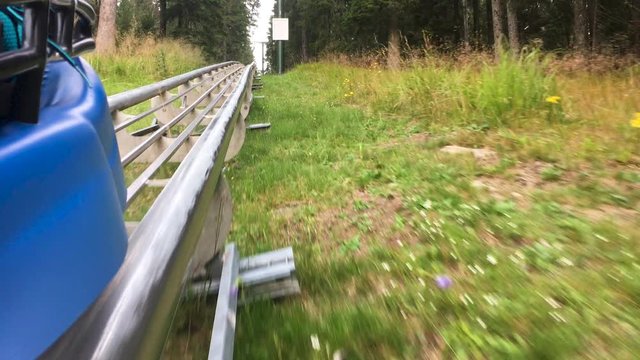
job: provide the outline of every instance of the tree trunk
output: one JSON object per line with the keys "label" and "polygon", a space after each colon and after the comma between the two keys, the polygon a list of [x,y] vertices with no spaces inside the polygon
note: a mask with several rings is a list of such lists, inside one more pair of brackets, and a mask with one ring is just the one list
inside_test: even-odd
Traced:
{"label": "tree trunk", "polygon": [[592,0],[591,11],[592,11],[591,16],[591,48],[592,52],[597,51],[598,43],[598,22],[599,4],[599,0]]}
{"label": "tree trunk", "polygon": [[390,21],[389,36],[388,52],[387,57],[387,64],[388,68],[395,70],[399,69],[401,61],[400,46],[400,31],[398,30],[397,19],[397,14],[394,12],[392,12]]}
{"label": "tree trunk", "polygon": [[463,36],[463,46],[465,50],[469,50],[471,42],[472,34],[472,20],[473,14],[471,0],[462,0]]}
{"label": "tree trunk", "polygon": [[507,0],[507,16],[509,36],[510,47],[513,54],[518,54],[520,50],[519,31],[516,0]]}
{"label": "tree trunk", "polygon": [[633,0],[631,4],[632,8],[631,35],[633,39],[634,52],[640,56],[640,0]]}
{"label": "tree trunk", "polygon": [[455,30],[454,33],[454,42],[457,46],[459,44],[462,37],[461,30],[462,28],[460,24],[461,17],[460,16],[460,0],[454,0],[453,3],[454,25]]}
{"label": "tree trunk", "polygon": [[165,37],[167,33],[167,0],[159,0],[159,34],[161,37]]}
{"label": "tree trunk", "polygon": [[503,15],[502,0],[491,0],[492,4],[492,17],[493,23],[494,45],[494,50],[497,59],[499,57],[504,37],[503,27]]}
{"label": "tree trunk", "polygon": [[308,53],[307,46],[308,48],[307,39],[307,33],[306,22],[304,21],[302,22],[301,31],[301,55],[302,61],[306,63],[308,60]]}
{"label": "tree trunk", "polygon": [[486,16],[487,17],[486,42],[489,46],[493,46],[494,42],[493,24],[493,20],[492,1],[490,0],[485,0]]}
{"label": "tree trunk", "polygon": [[573,0],[574,23],[573,24],[574,45],[574,49],[580,52],[584,52],[586,48],[586,0]]}
{"label": "tree trunk", "polygon": [[474,46],[477,46],[480,38],[480,23],[479,19],[480,15],[480,11],[479,7],[480,5],[480,1],[478,0],[472,0],[473,14],[473,34],[474,32],[473,40]]}
{"label": "tree trunk", "polygon": [[117,29],[116,28],[116,20],[117,0],[103,0],[100,7],[98,29],[96,39],[96,53],[109,53],[115,51]]}

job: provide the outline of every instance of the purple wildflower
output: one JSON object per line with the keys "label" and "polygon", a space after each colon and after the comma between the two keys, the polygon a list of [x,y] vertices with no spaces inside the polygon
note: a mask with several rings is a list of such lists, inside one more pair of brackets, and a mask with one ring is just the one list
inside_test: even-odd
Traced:
{"label": "purple wildflower", "polygon": [[435,277],[435,282],[437,286],[437,287],[444,290],[449,288],[453,285],[453,281],[449,276],[445,275],[439,275]]}

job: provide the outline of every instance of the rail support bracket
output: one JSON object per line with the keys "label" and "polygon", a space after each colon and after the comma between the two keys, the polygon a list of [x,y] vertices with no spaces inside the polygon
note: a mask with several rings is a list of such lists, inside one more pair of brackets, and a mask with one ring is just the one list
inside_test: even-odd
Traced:
{"label": "rail support bracket", "polygon": [[233,352],[237,306],[262,299],[271,299],[294,295],[300,293],[299,283],[295,277],[295,265],[293,249],[289,247],[240,259],[236,244],[228,244],[222,259],[222,269],[219,281],[194,282],[187,292],[186,296],[193,297],[218,294],[208,360],[229,360],[233,358]]}

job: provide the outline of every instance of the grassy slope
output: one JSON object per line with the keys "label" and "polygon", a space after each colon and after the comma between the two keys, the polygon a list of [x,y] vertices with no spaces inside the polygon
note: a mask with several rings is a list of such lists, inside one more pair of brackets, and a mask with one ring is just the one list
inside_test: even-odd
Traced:
{"label": "grassy slope", "polygon": [[120,39],[118,49],[114,54],[101,56],[94,54],[88,54],[87,59],[100,76],[109,95],[114,94],[152,83],[199,68],[207,64],[200,50],[188,44],[175,40],[168,40],[157,41],[152,38],[139,38],[131,34]]}
{"label": "grassy slope", "polygon": [[[640,266],[638,260],[640,181],[638,131],[629,127],[629,117],[640,108],[639,74],[633,70],[607,75],[574,74],[555,78],[534,65],[506,63],[497,68],[478,64],[461,67],[430,63],[401,73],[324,64],[302,66],[282,77],[265,77],[264,99],[256,100],[249,120],[274,124],[270,131],[250,133],[241,154],[228,169],[235,203],[234,224],[230,240],[238,243],[245,255],[288,245],[295,247],[302,293],[299,297],[244,306],[239,312],[236,347],[237,359],[326,359],[340,348],[352,359],[464,357],[468,358],[633,358],[640,350]],[[210,315],[200,301],[183,306],[168,353],[171,358],[201,357],[207,350]],[[448,144],[491,148],[498,152],[499,160],[475,161],[473,157],[444,154],[438,148]],[[452,278],[453,287],[440,291],[433,280],[442,273]],[[561,107],[543,102],[547,95],[561,95]],[[322,348],[313,350],[310,337],[317,334]]]}

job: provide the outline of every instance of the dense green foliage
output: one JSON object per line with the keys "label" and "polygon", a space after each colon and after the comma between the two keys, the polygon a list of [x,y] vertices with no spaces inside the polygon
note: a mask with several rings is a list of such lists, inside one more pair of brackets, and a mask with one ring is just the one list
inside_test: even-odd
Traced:
{"label": "dense green foliage", "polygon": [[249,40],[249,29],[256,9],[258,5],[258,0],[239,1],[233,0],[136,0],[121,0],[118,5],[117,20],[119,33],[132,33],[137,35],[156,34],[184,39],[195,45],[201,47],[208,60],[215,62],[230,60],[236,60],[244,62],[251,62],[252,58]]}
{"label": "dense green foliage", "polygon": [[[400,44],[406,50],[420,48],[435,48],[446,51],[467,45],[476,49],[493,48],[492,0],[404,0],[400,1],[382,0],[284,0],[284,17],[290,18],[291,38],[286,44],[286,60],[289,65],[318,57],[326,53],[360,54],[385,49],[394,30],[401,33]],[[539,0],[533,1],[511,0],[514,4],[517,35],[520,45],[531,44],[546,50],[564,50],[580,47],[584,50],[612,53],[640,51],[640,0]],[[576,41],[576,33],[584,37],[582,43]],[[508,22],[504,20],[505,41]],[[581,22],[575,23],[576,16],[581,16]],[[507,11],[503,9],[503,15],[506,19]],[[509,1],[501,0],[502,6]]]}
{"label": "dense green foliage", "polygon": [[116,22],[118,31],[122,33],[135,33],[139,35],[154,33],[156,29],[156,13],[153,2],[141,0],[121,0],[118,5]]}
{"label": "dense green foliage", "polygon": [[245,62],[250,62],[252,58],[249,40],[249,27],[252,21],[253,12],[258,4],[258,0],[252,0],[247,2],[234,0],[174,0],[167,3],[168,34],[186,38],[195,44],[201,46],[209,57],[215,60],[239,60]]}

